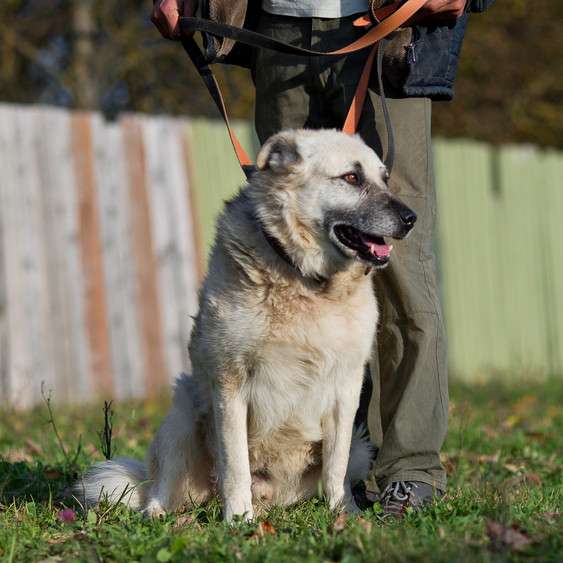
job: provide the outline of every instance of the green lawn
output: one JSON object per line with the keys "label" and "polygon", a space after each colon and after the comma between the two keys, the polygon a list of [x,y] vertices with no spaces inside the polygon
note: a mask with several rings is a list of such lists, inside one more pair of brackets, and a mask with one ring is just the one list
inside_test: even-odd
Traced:
{"label": "green lawn", "polygon": [[[62,451],[44,406],[28,414],[0,413],[0,561],[64,560],[239,561],[563,561],[563,484],[563,381],[556,378],[544,384],[522,383],[467,386],[453,383],[451,391],[450,429],[443,457],[451,481],[446,498],[420,513],[411,513],[402,521],[383,521],[375,509],[365,513],[361,519],[336,520],[321,500],[311,501],[287,510],[273,510],[260,523],[224,526],[217,502],[204,508],[150,522],[122,507],[102,506],[85,514],[65,494],[76,473],[102,457],[98,433],[103,427],[102,408],[70,408],[53,404],[54,415],[66,455]],[[147,403],[126,403],[114,405],[114,445],[118,454],[141,458],[166,408],[166,401]],[[77,511],[61,512],[66,506]],[[60,520],[67,513],[71,522]]]}

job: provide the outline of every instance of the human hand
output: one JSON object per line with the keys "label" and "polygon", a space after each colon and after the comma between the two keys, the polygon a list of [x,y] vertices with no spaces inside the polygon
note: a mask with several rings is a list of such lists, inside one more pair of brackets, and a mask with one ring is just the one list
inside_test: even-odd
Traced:
{"label": "human hand", "polygon": [[424,6],[414,15],[410,22],[411,23],[417,23],[435,21],[451,21],[459,18],[464,14],[467,0],[428,0]]}
{"label": "human hand", "polygon": [[197,10],[198,0],[154,0],[154,6],[151,16],[151,20],[160,32],[163,37],[170,39],[176,38],[180,35],[180,31],[178,23],[180,16],[189,17],[193,16]]}

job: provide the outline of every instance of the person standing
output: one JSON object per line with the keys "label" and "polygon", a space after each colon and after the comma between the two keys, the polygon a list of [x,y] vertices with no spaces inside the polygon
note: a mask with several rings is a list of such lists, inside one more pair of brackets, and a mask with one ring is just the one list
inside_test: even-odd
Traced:
{"label": "person standing", "polygon": [[[445,333],[439,300],[433,239],[436,211],[436,201],[432,168],[431,115],[433,100],[451,100],[458,61],[469,14],[485,10],[494,0],[429,0],[408,24],[384,41],[383,82],[395,140],[395,158],[389,181],[389,189],[417,213],[418,222],[410,237],[396,246],[390,266],[374,275],[375,290],[380,304],[381,316],[377,342],[370,365],[373,388],[367,416],[371,440],[379,450],[372,474],[381,492],[380,499],[385,514],[402,515],[408,507],[419,508],[446,490],[446,475],[440,460],[440,451],[447,431],[448,393]],[[356,89],[369,49],[341,57],[301,57],[263,49],[255,50],[251,68],[256,90],[255,126],[261,143],[280,130],[290,128],[341,128]],[[332,51],[347,45],[364,34],[365,30],[354,25],[354,19],[368,11],[368,0],[262,0],[256,31],[296,46],[319,51]],[[387,135],[377,80],[372,79],[357,130],[365,142],[380,155],[387,154]],[[195,15],[198,0],[155,0],[152,20],[164,37],[175,38],[178,34],[178,17]],[[234,9],[241,1],[214,0],[223,10]]]}

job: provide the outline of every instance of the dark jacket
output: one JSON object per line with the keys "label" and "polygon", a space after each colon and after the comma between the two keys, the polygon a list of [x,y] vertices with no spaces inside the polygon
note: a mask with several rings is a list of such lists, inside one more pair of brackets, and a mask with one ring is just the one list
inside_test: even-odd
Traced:
{"label": "dark jacket", "polygon": [[[427,26],[419,25],[413,27],[411,43],[406,52],[406,71],[401,79],[399,95],[410,97],[429,97],[435,100],[450,100],[453,96],[453,87],[463,40],[470,12],[481,12],[488,8],[495,0],[468,0],[466,14],[453,23]],[[254,29],[260,12],[260,0],[202,0],[202,16],[221,23]],[[238,44],[233,48],[232,40],[224,40],[208,35],[205,39],[206,58],[210,62],[223,62],[247,66],[250,59],[248,51],[244,46]]]}
{"label": "dark jacket", "polygon": [[414,26],[412,48],[408,54],[408,72],[402,88],[402,94],[408,97],[429,97],[435,100],[452,100],[454,82],[456,77],[459,58],[470,12],[482,12],[493,4],[494,0],[471,0],[468,4],[467,13],[450,25]]}

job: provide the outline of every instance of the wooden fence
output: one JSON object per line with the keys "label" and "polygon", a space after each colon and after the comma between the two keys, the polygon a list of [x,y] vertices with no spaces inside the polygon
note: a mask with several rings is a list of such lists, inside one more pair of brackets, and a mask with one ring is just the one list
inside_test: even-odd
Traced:
{"label": "wooden fence", "polygon": [[[39,402],[42,381],[58,401],[85,401],[101,397],[125,398],[145,395],[170,384],[179,372],[190,369],[186,346],[197,305],[197,288],[205,268],[205,257],[213,236],[213,221],[223,202],[244,181],[221,122],[127,115],[110,124],[96,114],[70,112],[49,108],[0,105],[0,402],[23,407]],[[451,367],[466,378],[494,370],[527,369],[544,372],[563,372],[563,257],[562,253],[563,161],[561,154],[517,147],[496,150],[481,144],[462,142],[437,142],[436,163],[440,212],[438,239],[445,310],[449,333]],[[250,123],[239,123],[235,126],[246,147],[257,150]]]}

